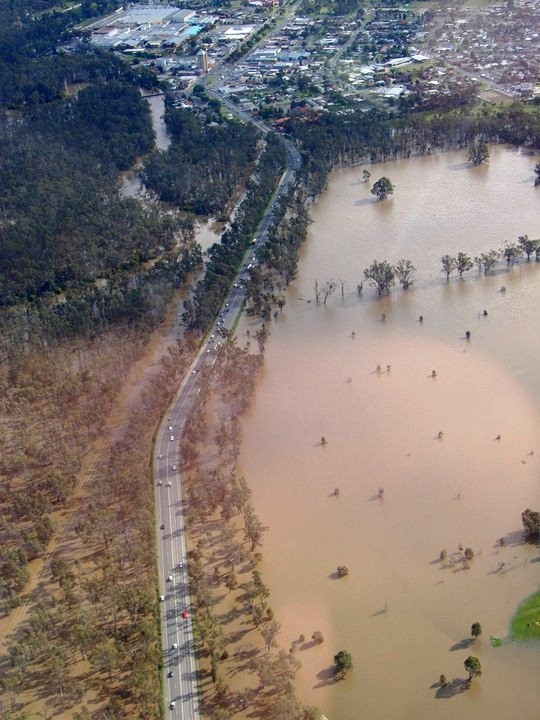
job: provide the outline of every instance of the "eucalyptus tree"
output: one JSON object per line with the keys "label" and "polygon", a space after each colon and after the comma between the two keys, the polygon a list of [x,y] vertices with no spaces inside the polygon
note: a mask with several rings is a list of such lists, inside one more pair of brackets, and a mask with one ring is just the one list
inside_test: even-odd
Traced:
{"label": "eucalyptus tree", "polygon": [[386,261],[377,261],[375,260],[369,267],[364,270],[364,278],[368,280],[377,288],[378,294],[380,296],[389,292],[395,281],[395,272],[393,267]]}
{"label": "eucalyptus tree", "polygon": [[448,254],[444,254],[440,259],[442,266],[441,272],[447,273],[446,274],[447,283],[451,274],[457,267],[457,263],[456,258]]}
{"label": "eucalyptus tree", "polygon": [[485,142],[481,141],[475,141],[469,148],[467,154],[467,160],[474,166],[478,166],[488,161],[489,157],[489,150]]}
{"label": "eucalyptus tree", "polygon": [[389,179],[385,175],[378,180],[374,184],[371,190],[371,194],[375,195],[379,201],[385,200],[390,194],[393,194],[395,187]]}
{"label": "eucalyptus tree", "polygon": [[529,239],[528,235],[518,236],[518,242],[521,249],[525,254],[527,258],[527,262],[531,261],[530,260],[530,255],[537,250],[540,246],[540,240]]}
{"label": "eucalyptus tree", "polygon": [[486,253],[481,254],[482,265],[484,270],[484,274],[487,275],[492,268],[496,265],[500,257],[500,253],[495,250],[491,250]]}
{"label": "eucalyptus tree", "polygon": [[408,289],[415,281],[414,274],[417,270],[410,260],[400,259],[394,267],[395,276],[402,286],[404,290]]}
{"label": "eucalyptus tree", "polygon": [[463,252],[458,252],[456,259],[456,268],[458,272],[460,278],[462,278],[463,273],[469,271],[473,266],[473,262],[469,255]]}
{"label": "eucalyptus tree", "polygon": [[469,681],[473,679],[473,678],[482,674],[482,670],[480,661],[477,657],[469,656],[464,662],[464,666],[469,675]]}
{"label": "eucalyptus tree", "polygon": [[505,259],[507,263],[507,268],[513,267],[519,260],[522,255],[522,250],[521,246],[516,244],[506,243],[501,253]]}

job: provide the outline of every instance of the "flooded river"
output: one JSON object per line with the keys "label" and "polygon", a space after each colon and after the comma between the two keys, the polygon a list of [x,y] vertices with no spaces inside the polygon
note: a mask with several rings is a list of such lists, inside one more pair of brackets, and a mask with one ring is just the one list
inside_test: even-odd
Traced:
{"label": "flooded river", "polygon": [[[303,250],[297,282],[289,288],[286,308],[274,324],[253,406],[244,421],[241,469],[250,482],[259,516],[269,529],[265,537],[263,575],[271,590],[271,606],[282,624],[281,643],[285,648],[302,633],[308,640],[316,629],[323,633],[324,643],[315,647],[308,642],[297,652],[303,666],[296,679],[300,699],[320,707],[330,720],[500,719],[534,715],[539,705],[540,647],[506,643],[493,649],[488,636],[507,636],[509,620],[521,599],[538,589],[540,574],[539,550],[519,544],[522,509],[540,509],[540,333],[538,324],[540,264],[528,263],[483,278],[474,270],[447,284],[440,270],[440,255],[462,250],[472,255],[516,241],[519,235],[540,236],[540,194],[533,186],[534,159],[509,149],[493,147],[489,166],[472,169],[464,163],[464,151],[370,167],[373,181],[386,174],[396,187],[394,198],[377,204],[357,168],[338,172],[312,210],[313,223]],[[390,296],[381,300],[365,281],[361,298],[355,290],[372,260],[409,258],[417,268],[417,283],[407,292],[394,288]],[[438,678],[467,678],[462,662],[471,654],[480,657],[484,673],[466,691],[457,683],[451,697],[438,697]],[[334,654],[343,648],[353,654],[354,670],[344,682],[332,684],[330,671]],[[315,277],[321,283],[331,278],[345,282],[325,305],[316,306],[312,289]],[[481,622],[483,635],[468,646],[471,623]],[[458,546],[473,549],[475,556],[467,569]],[[348,566],[349,576],[338,581],[334,575],[337,565]],[[440,550],[447,549],[448,561],[439,562]]]}

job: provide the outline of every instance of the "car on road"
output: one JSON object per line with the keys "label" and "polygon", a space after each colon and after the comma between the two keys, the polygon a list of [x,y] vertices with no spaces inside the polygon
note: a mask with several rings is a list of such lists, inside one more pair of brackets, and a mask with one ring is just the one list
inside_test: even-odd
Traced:
{"label": "car on road", "polygon": [[170,708],[171,710],[175,708],[175,702],[174,700],[170,702]]}
{"label": "car on road", "polygon": [[173,577],[169,575],[166,580],[168,582],[172,582],[173,578]]}
{"label": "car on road", "polygon": [[170,481],[169,480],[166,484],[167,487],[172,487],[172,482]]}
{"label": "car on road", "polygon": [[157,483],[158,486],[162,486],[162,481],[160,480],[158,480]]}
{"label": "car on road", "polygon": [[174,435],[171,435],[170,437],[170,441],[174,441]]}
{"label": "car on road", "polygon": [[161,524],[160,527],[161,530],[164,530],[165,528],[165,524]]}
{"label": "car on road", "polygon": [[188,615],[188,614],[187,610],[183,610],[181,614],[183,619],[187,619]]}
{"label": "car on road", "polygon": [[159,600],[161,601],[159,602],[163,602],[165,601],[165,597],[164,595],[160,595]]}
{"label": "car on road", "polygon": [[173,671],[169,671],[167,674],[168,679],[169,678],[172,678],[173,676]]}
{"label": "car on road", "polygon": [[173,426],[171,425],[169,425],[169,431],[172,431],[173,430]]}
{"label": "car on road", "polygon": [[172,465],[172,470],[175,471],[177,470],[177,466],[176,465]]}
{"label": "car on road", "polygon": [[173,650],[178,648],[178,643],[174,642],[171,647],[172,647]]}

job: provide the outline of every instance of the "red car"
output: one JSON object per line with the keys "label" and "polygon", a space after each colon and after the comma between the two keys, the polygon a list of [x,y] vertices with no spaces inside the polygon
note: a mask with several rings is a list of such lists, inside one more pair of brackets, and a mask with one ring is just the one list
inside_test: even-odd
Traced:
{"label": "red car", "polygon": [[187,610],[183,610],[182,612],[182,616],[185,620],[186,618],[187,620],[188,614]]}

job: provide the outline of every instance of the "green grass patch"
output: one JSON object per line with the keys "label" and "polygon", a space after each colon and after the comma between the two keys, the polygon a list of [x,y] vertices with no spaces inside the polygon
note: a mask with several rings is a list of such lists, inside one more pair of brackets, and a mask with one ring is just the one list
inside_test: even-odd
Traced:
{"label": "green grass patch", "polygon": [[521,640],[540,639],[540,590],[525,600],[519,607],[511,622],[511,638],[517,640]]}

